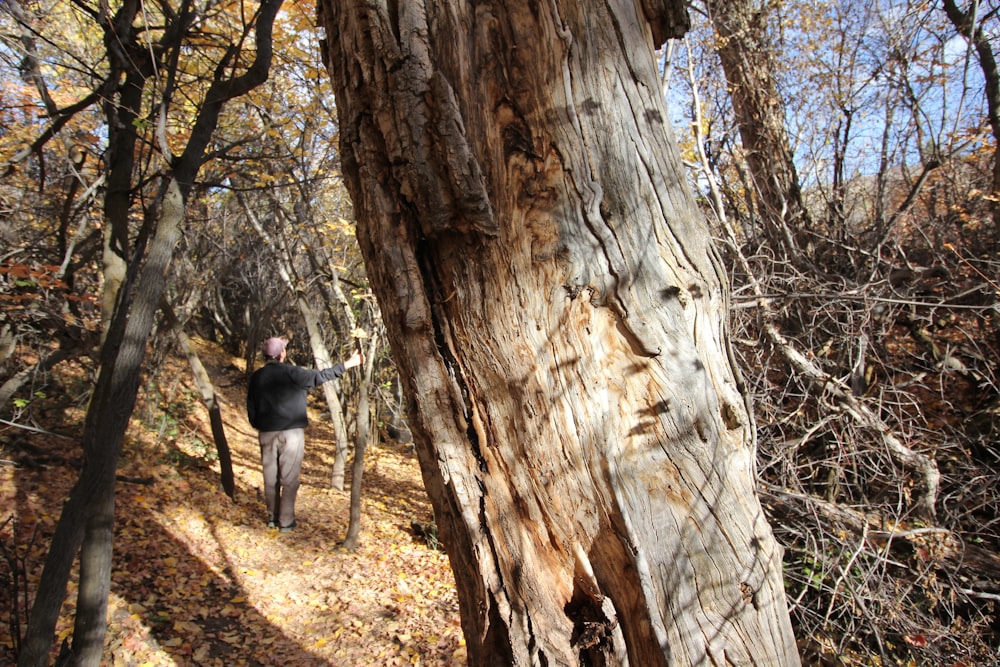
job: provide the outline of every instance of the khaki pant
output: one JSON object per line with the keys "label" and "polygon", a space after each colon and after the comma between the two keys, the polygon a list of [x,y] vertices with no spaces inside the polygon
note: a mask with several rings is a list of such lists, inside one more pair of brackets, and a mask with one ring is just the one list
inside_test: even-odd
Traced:
{"label": "khaki pant", "polygon": [[290,526],[295,520],[295,501],[300,483],[299,479],[304,453],[304,428],[259,433],[266,505],[269,521],[273,521],[280,527]]}

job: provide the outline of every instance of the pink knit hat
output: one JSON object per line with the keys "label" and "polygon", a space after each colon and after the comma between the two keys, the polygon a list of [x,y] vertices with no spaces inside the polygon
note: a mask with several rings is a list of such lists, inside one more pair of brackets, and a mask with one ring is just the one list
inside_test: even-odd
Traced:
{"label": "pink knit hat", "polygon": [[273,337],[266,340],[263,344],[261,349],[264,356],[270,358],[278,358],[285,349],[288,341],[286,339],[279,337]]}

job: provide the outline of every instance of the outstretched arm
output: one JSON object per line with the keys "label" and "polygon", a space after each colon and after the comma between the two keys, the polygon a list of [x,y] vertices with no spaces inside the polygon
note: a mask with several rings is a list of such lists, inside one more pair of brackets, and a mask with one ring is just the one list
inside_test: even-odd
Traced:
{"label": "outstretched arm", "polygon": [[349,369],[363,364],[365,357],[361,352],[355,352],[350,358],[329,368],[321,370],[314,370],[288,365],[286,370],[295,378],[295,384],[304,389],[308,389],[340,377]]}

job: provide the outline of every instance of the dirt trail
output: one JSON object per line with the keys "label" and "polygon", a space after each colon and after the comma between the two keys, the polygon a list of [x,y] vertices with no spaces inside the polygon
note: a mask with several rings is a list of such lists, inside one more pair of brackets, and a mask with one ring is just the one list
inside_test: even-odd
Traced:
{"label": "dirt trail", "polygon": [[[129,482],[119,483],[114,571],[109,612],[107,666],[281,666],[465,665],[453,578],[445,554],[429,548],[411,534],[411,521],[430,522],[431,513],[415,458],[405,447],[388,442],[369,448],[366,459],[362,532],[359,549],[350,553],[337,546],[347,530],[349,494],[328,488],[333,456],[331,432],[315,413],[307,435],[307,452],[296,510],[299,529],[285,535],[265,526],[256,435],[244,417],[242,375],[231,360],[202,345],[203,360],[216,381],[233,459],[237,490],[234,503],[220,490],[218,467],[197,456],[211,440],[205,409],[195,403],[180,419],[143,421],[140,408],[129,432],[120,472]],[[0,432],[6,443],[16,437],[58,457],[14,465],[19,449],[0,468],[0,506],[12,508],[13,521],[3,527],[0,538],[6,546],[17,542],[26,556],[30,581],[37,580],[60,503],[76,477],[70,462],[75,454],[64,441],[20,433]],[[167,400],[194,396],[190,373],[182,362],[170,362],[157,381]],[[69,634],[76,588],[73,583],[59,628],[61,637]],[[0,664],[12,661],[8,628],[0,626]],[[80,428],[66,410],[63,421],[50,430],[68,433]],[[40,532],[31,550],[25,547],[36,524]],[[8,593],[0,591],[0,608],[10,608]]]}

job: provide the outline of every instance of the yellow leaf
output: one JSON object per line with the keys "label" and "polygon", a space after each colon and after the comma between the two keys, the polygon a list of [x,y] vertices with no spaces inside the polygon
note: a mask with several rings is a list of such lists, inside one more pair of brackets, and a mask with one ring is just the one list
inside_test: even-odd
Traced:
{"label": "yellow leaf", "polygon": [[193,623],[186,621],[176,621],[173,625],[174,631],[200,634],[202,631],[201,627]]}

